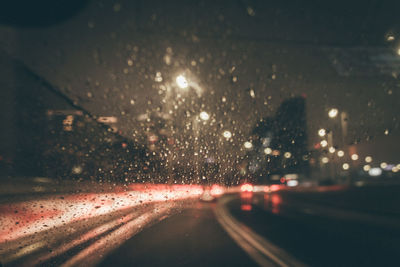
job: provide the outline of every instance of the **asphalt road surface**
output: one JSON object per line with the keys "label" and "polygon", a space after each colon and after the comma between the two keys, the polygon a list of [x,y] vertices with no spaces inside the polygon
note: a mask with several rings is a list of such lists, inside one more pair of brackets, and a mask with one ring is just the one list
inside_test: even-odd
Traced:
{"label": "asphalt road surface", "polygon": [[[400,218],[397,205],[399,198],[395,193],[399,188],[383,187],[372,188],[332,188],[315,192],[294,192],[282,191],[252,194],[251,200],[247,197],[241,198],[237,195],[224,196],[217,204],[199,203],[194,207],[167,219],[145,230],[125,243],[118,249],[104,259],[100,266],[123,265],[152,266],[253,266],[257,260],[251,249],[239,249],[247,247],[242,240],[229,237],[226,227],[218,223],[220,214],[219,206],[223,206],[238,226],[237,232],[254,232],[261,240],[258,244],[267,244],[267,249],[279,259],[260,264],[267,265],[351,266],[393,266],[399,264]],[[257,245],[249,242],[255,249]],[[285,258],[290,256],[290,262]]]}
{"label": "asphalt road surface", "polygon": [[[398,266],[400,251],[400,198],[398,186],[343,187],[337,186],[290,190],[270,187],[266,192],[229,193],[210,203],[197,201],[196,188],[187,187],[184,191],[169,192],[169,201],[162,201],[164,193],[159,196],[160,200],[154,201],[163,188],[155,186],[152,190],[134,194],[130,192],[91,194],[64,197],[56,196],[50,199],[37,200],[20,208],[18,203],[1,205],[4,216],[0,221],[5,234],[0,245],[0,263],[7,266],[216,266]],[[13,229],[9,233],[4,215],[9,217]],[[139,202],[128,202],[132,197],[139,198]],[[26,218],[15,223],[12,218]],[[33,215],[39,216],[36,220]],[[33,212],[30,216],[29,209]]]}
{"label": "asphalt road surface", "polygon": [[194,208],[182,212],[157,224],[152,227],[145,230],[126,242],[122,246],[107,257],[99,266],[212,266],[257,266],[243,250],[231,239],[218,222],[213,211],[215,204],[201,203],[197,203]]}

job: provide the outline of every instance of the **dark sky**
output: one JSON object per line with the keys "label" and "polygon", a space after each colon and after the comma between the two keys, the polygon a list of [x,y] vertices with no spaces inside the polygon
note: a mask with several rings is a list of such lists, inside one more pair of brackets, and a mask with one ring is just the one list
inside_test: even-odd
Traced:
{"label": "dark sky", "polygon": [[[201,99],[191,92],[181,92],[181,99],[193,102],[194,112],[207,111],[221,128],[232,130],[238,143],[244,142],[255,123],[262,117],[273,115],[280,103],[288,97],[301,95],[306,96],[310,145],[318,140],[316,132],[321,127],[333,127],[327,116],[327,110],[333,106],[349,114],[349,138],[363,142],[371,138],[380,138],[386,134],[399,135],[399,86],[400,62],[396,53],[399,24],[395,11],[400,5],[394,1],[332,1],[325,5],[315,1],[121,1],[103,0],[79,4],[62,0],[63,8],[49,1],[43,6],[27,6],[32,12],[21,11],[21,5],[14,5],[0,28],[0,48],[22,61],[92,113],[99,115],[113,115],[119,118],[119,126],[125,136],[132,136],[137,126],[137,116],[152,111],[166,112],[179,97],[166,99],[166,90],[174,87],[175,77],[183,72],[202,92]],[[155,80],[158,72],[162,78],[161,83]],[[388,42],[386,37],[394,35],[395,40]]]}

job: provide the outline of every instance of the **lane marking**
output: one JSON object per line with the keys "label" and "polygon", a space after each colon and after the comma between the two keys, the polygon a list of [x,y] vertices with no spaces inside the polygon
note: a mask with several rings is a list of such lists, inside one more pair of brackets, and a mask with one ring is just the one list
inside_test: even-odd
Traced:
{"label": "lane marking", "polygon": [[262,237],[247,227],[237,220],[231,215],[226,207],[226,204],[234,199],[234,196],[223,198],[220,199],[215,210],[215,214],[219,222],[227,232],[248,255],[257,263],[261,266],[279,266],[283,267],[294,266],[306,266],[306,265],[287,253],[287,252],[273,244],[273,243]]}

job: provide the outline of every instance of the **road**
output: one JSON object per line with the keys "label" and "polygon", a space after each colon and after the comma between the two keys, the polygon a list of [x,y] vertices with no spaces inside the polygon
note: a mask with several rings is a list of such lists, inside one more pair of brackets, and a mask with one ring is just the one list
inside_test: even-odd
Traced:
{"label": "road", "polygon": [[108,256],[99,266],[126,266],[132,264],[136,266],[257,266],[243,250],[237,245],[233,241],[220,225],[216,219],[213,210],[216,204],[201,203],[197,203],[194,208],[185,211],[161,222],[148,229],[147,229],[128,241],[117,250]]}
{"label": "road", "polygon": [[[392,266],[398,262],[400,234],[400,214],[397,206],[399,197],[393,197],[398,188],[379,188],[345,189],[332,188],[327,191],[310,193],[280,191],[267,194],[254,194],[251,201],[234,196],[226,196],[219,200],[219,204],[205,204],[199,203],[193,208],[170,218],[142,232],[127,242],[120,248],[105,258],[101,266],[136,264],[140,266],[146,265],[157,266],[250,266],[255,264],[254,258],[249,259],[229,237],[218,222],[219,212],[218,205],[222,202],[239,227],[238,232],[251,231],[273,246],[272,250],[278,258],[283,256],[281,265],[340,266]],[[290,263],[286,262],[285,256],[290,256]],[[353,202],[345,206],[341,202]],[[273,251],[277,246],[279,251]]]}
{"label": "road", "polygon": [[[174,198],[168,201],[149,201],[142,205],[137,203],[127,208],[111,209],[94,207],[97,213],[82,220],[66,222],[65,215],[58,213],[65,223],[58,225],[53,215],[46,220],[49,227],[44,230],[39,228],[31,235],[22,236],[23,230],[10,241],[0,244],[0,262],[5,266],[29,266],[33,265],[56,266],[96,265],[103,266],[303,266],[391,266],[398,265],[400,234],[400,199],[398,186],[372,186],[363,188],[336,186],[307,189],[288,190],[284,188],[268,188],[267,192],[230,193],[223,196],[216,202],[201,202],[192,197],[191,190],[175,189]],[[120,202],[129,200],[129,192],[108,196],[114,200],[113,207]],[[73,200],[77,206],[78,197],[65,197],[60,203]],[[48,207],[43,200],[34,202],[50,210],[52,206]],[[139,194],[154,195],[154,191],[149,190]],[[94,196],[90,194],[92,203],[98,203]],[[186,193],[189,199],[183,198],[182,192]],[[85,206],[90,206],[91,202],[86,200]],[[106,195],[96,196],[103,199]],[[162,190],[156,187],[151,190]],[[198,195],[194,189],[193,194]]]}

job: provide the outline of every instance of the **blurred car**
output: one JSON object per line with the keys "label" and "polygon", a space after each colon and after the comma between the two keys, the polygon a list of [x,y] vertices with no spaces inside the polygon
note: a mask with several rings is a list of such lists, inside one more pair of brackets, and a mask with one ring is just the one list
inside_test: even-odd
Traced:
{"label": "blurred car", "polygon": [[210,202],[215,201],[221,196],[225,193],[225,188],[219,185],[215,184],[214,185],[205,187],[203,193],[200,198],[201,201]]}

